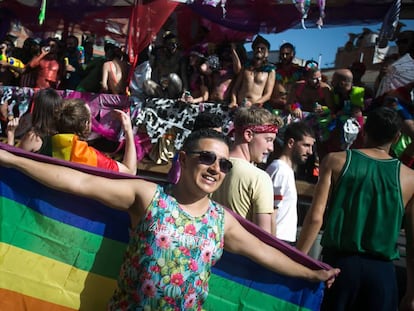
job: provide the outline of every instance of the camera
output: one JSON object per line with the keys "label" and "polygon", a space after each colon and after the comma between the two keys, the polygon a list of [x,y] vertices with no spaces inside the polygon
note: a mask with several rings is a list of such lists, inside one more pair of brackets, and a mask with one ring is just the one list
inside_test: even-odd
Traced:
{"label": "camera", "polygon": [[43,50],[46,52],[50,52],[51,47],[50,46],[46,46],[42,48],[44,49]]}

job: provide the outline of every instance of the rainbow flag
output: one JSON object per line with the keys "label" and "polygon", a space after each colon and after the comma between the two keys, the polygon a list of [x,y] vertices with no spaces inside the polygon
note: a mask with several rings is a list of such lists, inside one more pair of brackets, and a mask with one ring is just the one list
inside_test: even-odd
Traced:
{"label": "rainbow flag", "polygon": [[66,134],[57,134],[50,137],[50,145],[51,151],[49,155],[64,160],[88,165],[100,168],[103,168],[118,172],[119,171],[117,162],[108,156],[94,148],[88,145],[88,142],[80,140],[77,135],[65,133]]}
{"label": "rainbow flag", "polygon": [[[116,281],[128,239],[129,218],[127,213],[111,209],[95,201],[53,190],[42,185],[14,169],[0,167],[0,310],[14,311],[33,310],[61,311],[78,310],[95,311],[104,310],[116,286]],[[226,252],[223,257],[214,268],[210,284],[210,293],[204,310],[319,310],[323,292],[324,285],[286,277],[270,272],[247,259]],[[0,148],[42,161],[64,165],[95,174],[112,178],[135,178],[128,176],[44,156],[29,153],[0,143]],[[243,221],[243,225],[254,233],[262,237],[266,242],[282,249],[288,254],[310,267],[320,269],[326,266],[303,255],[268,235],[250,223]]]}

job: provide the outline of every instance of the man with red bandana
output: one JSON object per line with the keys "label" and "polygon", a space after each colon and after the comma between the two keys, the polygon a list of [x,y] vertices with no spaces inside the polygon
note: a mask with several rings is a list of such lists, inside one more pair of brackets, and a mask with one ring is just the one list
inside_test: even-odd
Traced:
{"label": "man with red bandana", "polygon": [[264,108],[253,107],[251,108],[239,108],[234,117],[234,141],[230,153],[230,161],[232,162],[233,168],[221,185],[213,194],[212,198],[216,201],[230,208],[240,215],[256,224],[266,231],[272,233],[273,224],[272,226],[274,208],[273,207],[273,188],[271,178],[266,172],[255,165],[266,161],[268,156],[273,150],[273,141],[275,140],[278,129],[278,119],[274,115]]}

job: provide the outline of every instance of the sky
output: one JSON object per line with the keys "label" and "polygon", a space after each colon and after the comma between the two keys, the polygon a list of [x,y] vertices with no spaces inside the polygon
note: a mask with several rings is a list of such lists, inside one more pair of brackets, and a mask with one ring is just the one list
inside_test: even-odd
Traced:
{"label": "sky", "polygon": [[[271,43],[271,50],[278,50],[280,45],[286,42],[292,43],[296,49],[296,57],[306,60],[313,60],[318,61],[321,57],[321,69],[333,67],[336,54],[338,47],[343,47],[349,38],[348,33],[353,33],[358,34],[362,33],[363,28],[368,28],[377,33],[381,28],[381,22],[380,24],[353,26],[321,28],[322,29],[308,27],[307,29],[292,29],[276,34],[261,34]],[[414,20],[402,20],[400,21],[407,25],[403,27],[402,30],[414,30]],[[251,43],[247,43],[245,47],[247,51],[251,51]],[[392,41],[389,45],[393,45]]]}

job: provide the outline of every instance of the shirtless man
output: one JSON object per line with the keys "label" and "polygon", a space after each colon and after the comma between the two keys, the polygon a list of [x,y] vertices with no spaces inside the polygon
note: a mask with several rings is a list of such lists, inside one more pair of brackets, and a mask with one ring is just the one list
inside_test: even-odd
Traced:
{"label": "shirtless man", "polygon": [[236,76],[240,71],[242,67],[241,62],[236,50],[236,46],[233,42],[231,45],[227,44],[220,47],[218,52],[220,61],[221,62],[219,70],[214,70],[211,74],[211,88],[209,96],[209,101],[216,102],[224,102],[229,100],[230,96],[230,92],[235,81]]}
{"label": "shirtless man", "polygon": [[333,96],[329,85],[322,81],[321,70],[312,68],[306,71],[305,76],[305,80],[298,81],[293,85],[288,97],[288,104],[293,105],[297,104],[297,106],[292,113],[297,117],[302,118],[302,111],[311,112],[322,112],[322,106],[326,106],[332,109],[333,101]]}
{"label": "shirtless man", "polygon": [[146,95],[150,97],[169,98],[178,98],[182,93],[183,88],[182,73],[182,55],[176,35],[168,31],[163,35],[162,47],[156,47],[153,51],[154,55],[154,59],[151,65],[153,69],[151,79],[143,81],[143,88]]}
{"label": "shirtless man", "polygon": [[268,63],[267,59],[270,47],[270,43],[260,35],[258,35],[253,42],[252,45],[254,56],[252,60],[246,64],[238,76],[231,94],[230,108],[234,108],[240,106],[247,106],[245,107],[255,106],[262,107],[264,103],[270,99],[273,89],[275,81],[275,67]]}
{"label": "shirtless man", "polygon": [[37,76],[35,86],[37,88],[43,89],[44,88],[53,88],[57,89],[59,85],[64,74],[65,69],[62,63],[61,64],[58,58],[59,52],[59,46],[57,40],[52,38],[48,38],[44,44],[41,49],[41,53],[30,61],[27,66],[31,68],[37,68]]}

